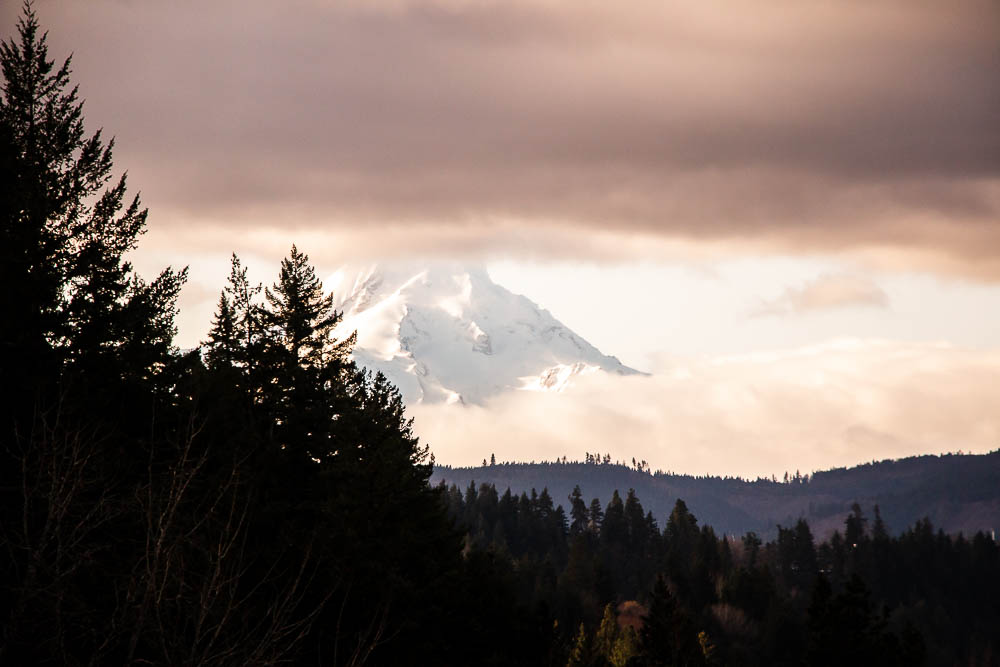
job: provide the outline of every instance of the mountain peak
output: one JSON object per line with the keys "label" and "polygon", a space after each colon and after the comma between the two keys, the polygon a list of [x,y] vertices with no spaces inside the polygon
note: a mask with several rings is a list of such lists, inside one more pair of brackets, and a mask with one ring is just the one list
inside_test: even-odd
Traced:
{"label": "mountain peak", "polygon": [[482,403],[501,392],[515,390],[562,391],[576,375],[601,371],[627,375],[638,372],[605,355],[528,298],[514,294],[492,281],[485,267],[440,264],[423,267],[390,267],[370,266],[357,269],[342,268],[326,282],[334,291],[336,308],[345,312],[341,330],[359,332],[354,357],[359,364],[384,373],[401,391],[406,402],[447,402]]}

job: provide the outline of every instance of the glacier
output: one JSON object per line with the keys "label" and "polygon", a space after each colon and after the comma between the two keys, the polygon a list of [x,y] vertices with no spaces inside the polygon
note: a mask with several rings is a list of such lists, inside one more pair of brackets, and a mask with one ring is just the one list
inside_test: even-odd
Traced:
{"label": "glacier", "polygon": [[629,376],[639,372],[622,364],[616,357],[604,354],[525,296],[515,294],[492,281],[486,268],[438,263],[419,267],[393,266],[343,267],[323,282],[333,292],[335,308],[344,314],[336,332],[340,338],[357,331],[354,359],[358,364],[384,373],[399,389],[406,403],[457,403],[480,404],[505,391],[563,391],[577,375],[602,372]]}

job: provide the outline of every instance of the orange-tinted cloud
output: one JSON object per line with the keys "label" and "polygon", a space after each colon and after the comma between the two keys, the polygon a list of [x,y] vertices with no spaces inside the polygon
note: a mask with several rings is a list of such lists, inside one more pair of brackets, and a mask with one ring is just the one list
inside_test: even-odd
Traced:
{"label": "orange-tinted cloud", "polygon": [[959,451],[982,453],[996,448],[1000,432],[996,406],[1000,400],[1000,351],[963,349],[949,345],[884,341],[841,340],[818,346],[714,360],[667,359],[653,376],[618,377],[595,373],[581,378],[564,394],[517,392],[501,396],[485,406],[410,405],[417,433],[429,443],[440,462],[472,466],[493,451],[500,460],[552,460],[563,455],[580,459],[585,451],[609,452],[614,460],[647,459],[654,468],[694,474],[780,475],[784,470],[814,471],[868,460]]}
{"label": "orange-tinted cloud", "polygon": [[812,311],[854,306],[886,307],[889,302],[887,294],[873,281],[862,276],[825,274],[799,287],[788,288],[777,298],[763,301],[754,308],[751,315],[758,316],[801,314]]}
{"label": "orange-tinted cloud", "polygon": [[[377,247],[392,229],[401,248],[433,242],[475,252],[506,242],[505,234],[524,235],[526,245],[557,253],[567,238],[584,254],[601,255],[601,244],[577,239],[605,234],[707,243],[756,245],[764,249],[863,252],[906,265],[934,266],[991,279],[1000,279],[1000,62],[1000,6],[994,0],[841,2],[762,0],[751,2],[553,2],[549,0],[444,0],[142,3],[61,0],[37,6],[56,54],[73,52],[90,127],[102,126],[119,137],[118,163],[143,190],[157,225],[234,230],[270,226],[341,232]],[[4,3],[0,16],[5,33],[12,27],[19,3]]]}

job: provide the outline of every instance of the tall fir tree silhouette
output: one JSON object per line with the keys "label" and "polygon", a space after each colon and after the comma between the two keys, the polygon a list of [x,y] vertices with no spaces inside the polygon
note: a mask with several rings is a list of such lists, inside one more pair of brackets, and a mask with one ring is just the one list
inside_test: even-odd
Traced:
{"label": "tall fir tree silhouette", "polygon": [[332,307],[332,294],[325,294],[308,257],[293,245],[289,256],[282,260],[278,281],[264,290],[265,304],[262,311],[265,343],[264,353],[270,373],[260,389],[270,410],[279,444],[294,454],[320,460],[331,455],[336,448],[330,428],[343,406],[338,404],[338,395],[350,366],[348,358],[356,338],[353,333],[338,341],[332,334],[343,316]]}
{"label": "tall fir tree silhouette", "polygon": [[125,383],[150,386],[164,368],[175,331],[176,300],[187,272],[166,269],[150,284],[140,278],[126,258],[145,229],[147,214],[136,195],[128,199],[125,174],[112,181],[114,138],[105,143],[100,130],[88,136],[83,123],[83,103],[70,80],[70,58],[57,68],[48,55],[47,40],[29,3],[17,25],[17,37],[0,45],[3,85],[0,100],[0,168],[6,173],[0,203],[0,282],[18,289],[3,289],[3,323],[0,327],[4,378],[19,378],[35,386],[32,396],[47,382],[82,373],[105,377],[105,389]]}

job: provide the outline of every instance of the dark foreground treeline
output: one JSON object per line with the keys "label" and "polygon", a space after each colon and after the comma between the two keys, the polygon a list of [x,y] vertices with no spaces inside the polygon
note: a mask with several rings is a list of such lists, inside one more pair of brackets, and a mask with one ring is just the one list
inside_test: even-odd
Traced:
{"label": "dark foreground treeline", "polygon": [[[522,601],[556,620],[556,640],[571,665],[626,665],[631,656],[640,656],[635,664],[736,665],[917,665],[991,665],[1000,661],[997,629],[1000,625],[1000,547],[982,532],[969,539],[937,533],[926,519],[892,538],[875,507],[870,519],[856,504],[842,528],[827,541],[817,545],[805,519],[778,529],[777,539],[765,544],[752,532],[737,540],[717,536],[710,526],[700,526],[683,501],[678,499],[662,530],[631,489],[623,500],[616,491],[604,507],[596,497],[587,504],[578,486],[568,499],[569,515],[546,492],[516,495],[473,483],[464,490],[445,486],[450,514],[466,529],[466,550],[488,553]],[[652,656],[662,662],[642,662]]]}
{"label": "dark foreground treeline", "polygon": [[308,262],[294,247],[270,290],[251,285],[236,257],[205,348],[182,355],[172,345],[176,300],[186,272],[167,269],[150,283],[138,277],[126,259],[145,227],[146,211],[126,193],[125,179],[111,180],[112,143],[84,131],[81,105],[67,67],[54,65],[29,4],[15,34],[0,52],[0,665],[65,665],[454,664],[513,663],[525,656],[510,638],[539,627],[534,619],[484,595],[501,588],[479,557],[462,558],[460,537],[428,479],[431,469],[426,449],[413,437],[397,392],[383,379],[357,369],[348,357],[353,340],[332,334],[339,319]]}

